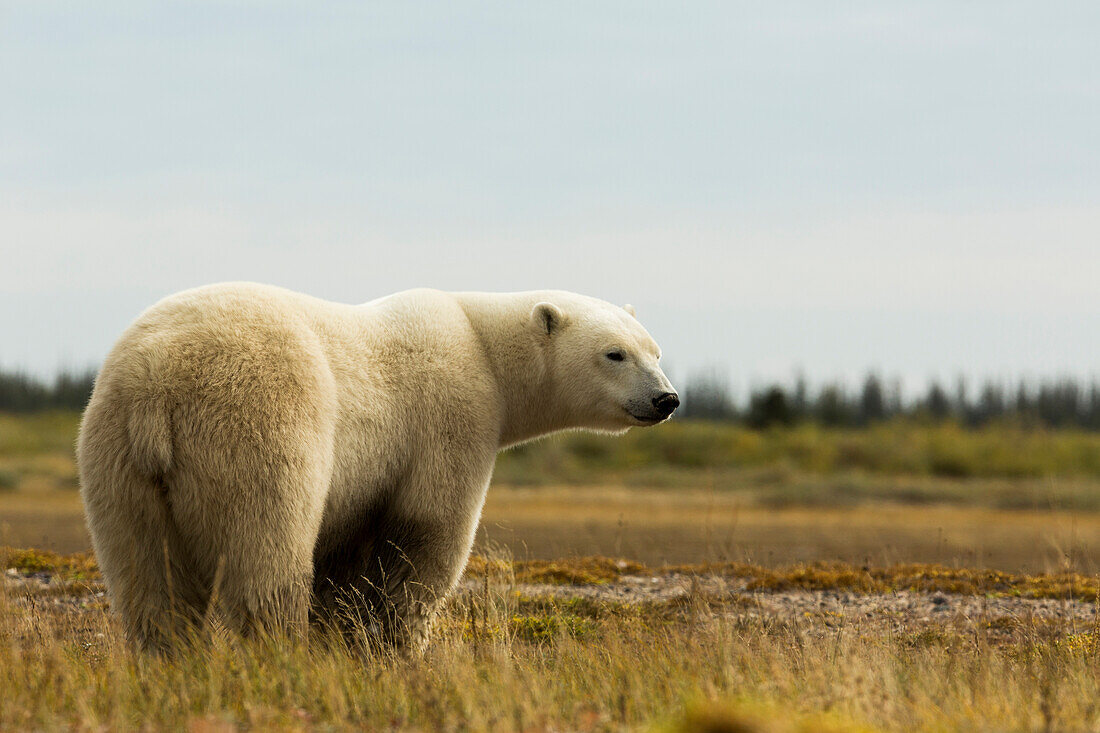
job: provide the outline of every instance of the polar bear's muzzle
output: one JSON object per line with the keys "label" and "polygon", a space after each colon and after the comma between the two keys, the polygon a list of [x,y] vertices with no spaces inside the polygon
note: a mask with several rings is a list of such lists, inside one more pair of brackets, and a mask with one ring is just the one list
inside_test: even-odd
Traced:
{"label": "polar bear's muzzle", "polygon": [[653,406],[657,414],[660,415],[660,419],[667,419],[677,409],[680,404],[680,400],[675,392],[667,392],[653,399]]}
{"label": "polar bear's muzzle", "polygon": [[628,410],[632,417],[640,422],[647,424],[655,424],[663,421],[671,416],[673,412],[677,409],[680,403],[678,396],[675,392],[665,392],[656,397],[652,398],[652,411],[647,411],[643,415],[640,411]]}

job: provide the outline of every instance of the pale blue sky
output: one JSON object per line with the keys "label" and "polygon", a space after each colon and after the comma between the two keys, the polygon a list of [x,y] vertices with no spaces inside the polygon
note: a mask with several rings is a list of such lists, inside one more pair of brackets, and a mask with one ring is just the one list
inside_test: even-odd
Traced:
{"label": "pale blue sky", "polygon": [[728,369],[737,385],[790,377],[798,367],[816,379],[853,378],[872,367],[919,387],[929,376],[1100,373],[1100,9],[1094,2],[600,3],[66,3],[0,1],[0,365],[44,372],[98,362],[125,324],[157,298],[183,288],[225,279],[257,279],[352,303],[412,286],[492,290],[561,287],[636,305],[678,377],[711,365]]}

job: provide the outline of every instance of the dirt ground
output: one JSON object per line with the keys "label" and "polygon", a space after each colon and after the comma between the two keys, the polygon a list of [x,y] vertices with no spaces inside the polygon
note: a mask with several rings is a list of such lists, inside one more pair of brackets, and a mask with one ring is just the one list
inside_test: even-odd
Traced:
{"label": "dirt ground", "polygon": [[[1095,633],[1100,627],[1097,598],[1028,598],[1011,594],[930,592],[911,590],[864,592],[848,589],[782,590],[754,587],[753,578],[701,573],[660,572],[626,575],[596,583],[492,583],[492,593],[531,602],[545,602],[567,608],[578,601],[604,608],[676,609],[684,613],[706,612],[740,621],[795,623],[813,635],[835,634],[846,630],[861,636],[908,635],[940,631],[979,633],[987,642],[1010,637],[1016,629],[1041,627],[1058,634]],[[3,575],[3,592],[14,605],[85,619],[98,628],[109,605],[104,586],[99,582],[66,581],[52,572],[23,573],[9,568]],[[462,604],[489,589],[484,578],[466,578],[457,590],[454,603]]]}
{"label": "dirt ground", "polygon": [[[527,489],[496,487],[490,490],[478,535],[477,552],[497,546],[518,560],[593,556],[629,557],[651,565],[733,560],[773,567],[806,562],[833,561],[884,566],[902,562],[936,563],[960,567],[987,567],[1016,572],[1037,572],[1070,569],[1085,573],[1100,572],[1100,513],[1046,510],[1011,510],[943,505],[862,504],[844,507],[756,507],[738,495],[698,491],[627,489],[594,486]],[[0,545],[42,548],[67,553],[90,549],[79,496],[74,490],[0,492]]]}

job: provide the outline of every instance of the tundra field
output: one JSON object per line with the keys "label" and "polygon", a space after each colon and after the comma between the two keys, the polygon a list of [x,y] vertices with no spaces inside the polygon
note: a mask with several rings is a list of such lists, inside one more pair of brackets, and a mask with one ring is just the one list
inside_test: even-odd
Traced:
{"label": "tundra field", "polygon": [[1100,434],[1038,430],[1006,425],[969,432],[956,426],[897,422],[851,431],[805,427],[758,432],[734,426],[679,422],[613,439],[573,433],[501,455],[475,552],[460,591],[447,605],[426,658],[414,661],[368,654],[319,633],[306,645],[226,637],[213,630],[202,646],[171,659],[137,658],[127,651],[112,620],[82,520],[72,452],[78,416],[63,412],[0,417],[0,544],[12,548],[0,552],[0,729],[170,728],[203,731],[250,729],[579,730],[1100,730]]}

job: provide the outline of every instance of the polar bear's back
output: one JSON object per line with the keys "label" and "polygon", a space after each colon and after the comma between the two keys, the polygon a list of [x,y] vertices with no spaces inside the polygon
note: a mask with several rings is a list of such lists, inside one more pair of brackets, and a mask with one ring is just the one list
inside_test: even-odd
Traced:
{"label": "polar bear's back", "polygon": [[216,475],[252,470],[252,463],[290,461],[298,445],[323,446],[335,465],[334,485],[338,493],[378,482],[375,475],[393,473],[405,454],[429,441],[419,433],[469,434],[475,422],[484,433],[484,411],[494,409],[492,374],[479,363],[483,357],[462,310],[451,295],[431,290],[407,291],[359,306],[333,303],[277,287],[246,283],[227,283],[185,291],[165,299],[146,310],[122,336],[103,365],[85,420],[86,426],[111,421],[126,423],[83,432],[94,436],[115,435],[144,473],[157,476],[174,468],[201,470],[224,461]]}
{"label": "polar bear's back", "polygon": [[229,283],[185,291],[160,301],[142,314],[118,341],[105,363],[101,378],[135,378],[131,393],[153,390],[162,393],[181,392],[189,397],[212,389],[224,397],[243,396],[258,389],[269,401],[296,381],[306,380],[326,364],[324,348],[313,325],[319,315],[340,306],[279,288],[245,283]]}
{"label": "polar bear's back", "polygon": [[187,291],[161,301],[142,314],[116,344],[102,367],[84,425],[108,419],[102,412],[125,418],[131,456],[143,470],[157,475],[188,461],[209,462],[221,449],[241,454],[271,450],[279,442],[278,430],[292,423],[332,423],[336,393],[322,344],[310,322],[316,313],[332,306],[318,300],[273,287],[244,284],[227,284]]}

